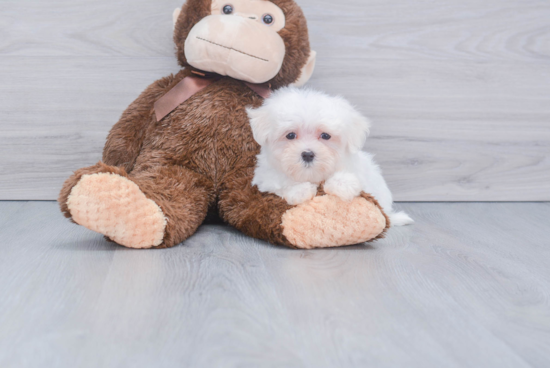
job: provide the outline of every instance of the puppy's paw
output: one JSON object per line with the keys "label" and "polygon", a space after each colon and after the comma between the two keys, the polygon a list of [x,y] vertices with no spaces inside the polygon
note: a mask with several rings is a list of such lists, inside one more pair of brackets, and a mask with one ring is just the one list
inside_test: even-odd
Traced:
{"label": "puppy's paw", "polygon": [[317,185],[307,182],[306,183],[302,183],[288,188],[284,191],[283,196],[288,203],[292,205],[297,205],[305,202],[314,198],[317,193]]}
{"label": "puppy's paw", "polygon": [[356,175],[351,173],[339,172],[326,181],[324,188],[325,192],[328,194],[334,195],[345,201],[350,201],[361,194],[361,187],[360,182]]}

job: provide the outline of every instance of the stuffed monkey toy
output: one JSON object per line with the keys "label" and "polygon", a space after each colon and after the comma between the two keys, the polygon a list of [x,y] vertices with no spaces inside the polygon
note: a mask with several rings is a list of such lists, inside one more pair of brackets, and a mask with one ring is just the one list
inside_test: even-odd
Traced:
{"label": "stuffed monkey toy", "polygon": [[110,240],[129,248],[166,248],[179,244],[195,233],[209,212],[216,212],[223,221],[252,237],[295,248],[312,248],[348,245],[369,241],[382,236],[389,225],[389,221],[375,200],[366,193],[347,203],[320,190],[313,200],[293,207],[276,195],[260,192],[251,183],[259,147],[253,138],[245,107],[260,107],[269,92],[284,86],[304,84],[312,74],[315,62],[315,53],[310,50],[306,20],[301,10],[293,0],[188,0],[177,15],[174,33],[178,61],[183,68],[180,72],[154,82],[131,104],[111,130],[104,148],[102,161],[93,166],[79,169],[65,182],[59,197],[60,207],[65,216],[74,222],[104,235]]}

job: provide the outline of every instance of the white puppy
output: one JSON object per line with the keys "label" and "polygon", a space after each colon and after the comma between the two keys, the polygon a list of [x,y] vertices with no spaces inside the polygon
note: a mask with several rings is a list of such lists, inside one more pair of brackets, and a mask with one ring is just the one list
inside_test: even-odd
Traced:
{"label": "white puppy", "polygon": [[394,212],[392,196],[379,167],[374,161],[372,155],[362,151],[369,132],[370,122],[347,101],[340,97],[333,97],[313,90],[290,87],[277,90],[259,109],[247,109],[255,140],[261,145],[261,152],[258,156],[253,185],[257,185],[260,191],[273,193],[283,198],[290,204],[298,204],[311,199],[316,195],[319,184],[325,180],[324,189],[326,193],[337,196],[346,201],[350,201],[363,191],[374,196],[389,216],[392,224],[397,226],[410,224],[414,221],[404,212]]}

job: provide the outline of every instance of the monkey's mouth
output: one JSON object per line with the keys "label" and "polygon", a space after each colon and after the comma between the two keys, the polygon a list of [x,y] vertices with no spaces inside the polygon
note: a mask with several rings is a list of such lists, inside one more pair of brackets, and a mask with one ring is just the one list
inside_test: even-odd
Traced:
{"label": "monkey's mouth", "polygon": [[215,42],[196,36],[197,39],[211,44],[217,46],[233,51],[237,52],[250,57],[266,62],[269,62],[269,60],[253,55],[250,54],[237,49],[219,44]]}

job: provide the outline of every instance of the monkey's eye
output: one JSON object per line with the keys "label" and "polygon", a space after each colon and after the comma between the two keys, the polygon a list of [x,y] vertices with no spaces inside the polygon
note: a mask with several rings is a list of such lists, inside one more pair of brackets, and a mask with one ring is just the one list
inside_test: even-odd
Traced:
{"label": "monkey's eye", "polygon": [[227,15],[232,14],[233,12],[233,7],[230,5],[225,5],[223,8],[223,13]]}
{"label": "monkey's eye", "polygon": [[320,139],[326,140],[330,140],[331,138],[331,136],[327,133],[322,133],[320,137],[322,138]]}
{"label": "monkey's eye", "polygon": [[266,25],[271,25],[274,21],[274,20],[273,16],[269,14],[265,14],[262,19],[263,23],[268,24]]}
{"label": "monkey's eye", "polygon": [[297,137],[296,133],[292,132],[288,134],[287,133],[286,138],[289,140],[293,140],[297,138]]}

